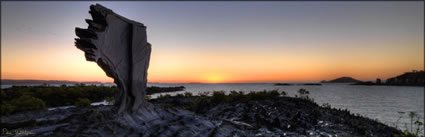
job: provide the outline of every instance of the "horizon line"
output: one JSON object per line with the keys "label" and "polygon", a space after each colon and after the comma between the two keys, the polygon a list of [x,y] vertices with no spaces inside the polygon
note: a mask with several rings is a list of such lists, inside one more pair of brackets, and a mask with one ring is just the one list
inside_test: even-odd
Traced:
{"label": "horizon line", "polygon": [[[225,82],[220,82],[214,83],[210,82],[154,82],[156,81],[150,82],[148,80],[147,84],[267,84],[286,83],[290,83],[294,84],[301,83],[324,83],[321,81],[331,81],[329,80],[311,81],[307,80],[305,81],[285,81],[267,82]],[[34,79],[4,79],[0,78],[0,84],[3,85],[2,83],[4,83],[2,81],[6,80],[25,81],[59,81],[77,83],[90,83],[109,84],[115,84],[114,82],[110,82],[92,81],[83,81],[65,80],[52,80]],[[335,79],[343,77],[348,77],[346,76],[336,77]],[[374,81],[372,80],[359,80],[362,81]],[[381,79],[384,81],[387,81],[383,79]],[[358,80],[360,79],[355,79]]]}

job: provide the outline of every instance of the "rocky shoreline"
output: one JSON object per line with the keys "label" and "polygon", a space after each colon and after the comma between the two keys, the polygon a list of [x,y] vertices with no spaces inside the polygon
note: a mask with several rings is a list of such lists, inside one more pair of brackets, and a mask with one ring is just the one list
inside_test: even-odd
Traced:
{"label": "rocky shoreline", "polygon": [[353,115],[349,111],[332,108],[328,106],[320,106],[312,101],[307,99],[281,96],[271,97],[252,98],[248,101],[235,97],[230,100],[224,101],[213,97],[200,95],[202,96],[178,96],[153,99],[141,107],[137,112],[117,115],[113,106],[97,106],[72,108],[63,110],[45,111],[32,111],[20,113],[13,115],[1,117],[1,123],[2,129],[7,129],[11,134],[8,135],[3,131],[2,135],[11,136],[125,136],[295,136],[378,136],[376,137],[392,136],[403,133],[401,131],[378,122],[358,115]]}
{"label": "rocky shoreline", "polygon": [[[277,98],[272,98],[253,100],[245,102],[237,101],[209,106],[204,106],[195,113],[199,115],[213,120],[232,121],[239,123],[244,123],[242,127],[245,129],[257,130],[258,131],[256,135],[263,136],[342,136],[376,136],[380,137],[389,136],[393,136],[396,134],[401,134],[401,131],[371,119],[357,115],[352,114],[347,110],[343,110],[321,106],[309,100],[299,98],[287,97],[275,97]],[[178,104],[178,106],[187,106],[200,97],[192,97],[180,98],[173,97],[169,98],[151,101],[157,104],[168,106],[170,104]]]}

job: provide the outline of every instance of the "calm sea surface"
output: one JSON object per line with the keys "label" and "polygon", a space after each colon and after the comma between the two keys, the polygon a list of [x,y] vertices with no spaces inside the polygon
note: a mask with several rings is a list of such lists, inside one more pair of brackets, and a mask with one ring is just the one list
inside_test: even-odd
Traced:
{"label": "calm sea surface", "polygon": [[[275,86],[272,84],[149,84],[152,86],[158,86],[162,87],[173,86],[178,86],[182,85],[186,87],[185,91],[168,94],[175,95],[176,93],[191,92],[197,94],[206,91],[215,91],[222,90],[228,92],[234,90],[247,92],[251,91],[270,90],[278,89],[276,90],[287,92],[289,96],[294,96],[301,87],[309,91],[310,91],[310,96],[320,105],[324,103],[329,103],[332,107],[344,109],[348,109],[350,112],[359,114],[370,118],[375,119],[388,125],[394,126],[401,115],[397,112],[417,112],[421,121],[424,122],[424,87],[391,86],[366,86],[342,84],[324,84],[321,86],[308,86],[304,85],[284,86]],[[405,124],[410,124],[410,119],[406,113],[402,116],[397,125],[403,129],[405,128]],[[151,97],[155,97],[160,94],[156,94]]]}
{"label": "calm sea surface", "polygon": [[[372,119],[376,119],[388,125],[394,126],[401,115],[397,112],[417,112],[421,121],[424,122],[424,87],[391,86],[364,86],[341,84],[324,84],[320,86],[308,86],[304,85],[284,86],[275,86],[272,84],[148,84],[148,86],[157,86],[161,87],[178,86],[184,86],[186,87],[185,91],[169,93],[161,93],[164,94],[169,94],[174,95],[178,93],[191,92],[195,95],[207,91],[217,91],[222,90],[228,92],[233,90],[238,91],[245,91],[243,92],[266,90],[278,90],[287,92],[289,96],[294,96],[301,87],[310,91],[310,96],[320,105],[324,103],[329,103],[332,107],[344,109],[348,109],[350,112],[355,113],[368,117]],[[405,128],[405,124],[409,124],[408,128],[410,128],[410,119],[405,113],[399,121],[397,125],[403,129]],[[2,85],[2,88],[10,87],[10,85]],[[154,98],[161,94],[155,94],[151,96]]]}

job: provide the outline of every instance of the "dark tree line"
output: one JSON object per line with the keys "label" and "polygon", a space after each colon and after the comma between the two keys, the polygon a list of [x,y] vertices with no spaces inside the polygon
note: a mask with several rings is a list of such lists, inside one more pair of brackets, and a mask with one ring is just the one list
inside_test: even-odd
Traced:
{"label": "dark tree line", "polygon": [[76,86],[69,86],[63,85],[59,87],[49,86],[12,86],[12,88],[2,89],[0,94],[1,104],[0,108],[2,114],[8,114],[21,111],[29,110],[33,110],[44,109],[48,107],[55,107],[62,106],[75,105],[79,100],[83,99],[87,99],[93,102],[101,101],[108,97],[113,97],[117,88],[114,86],[111,87],[79,84],[74,85]]}
{"label": "dark tree line", "polygon": [[[29,110],[36,110],[45,109],[49,107],[54,107],[74,105],[81,106],[83,102],[97,102],[105,100],[107,98],[113,98],[117,90],[116,86],[109,87],[107,86],[102,86],[79,84],[74,85],[76,86],[70,86],[62,85],[58,87],[45,85],[41,86],[13,86],[10,88],[0,90],[0,108],[1,114],[11,114],[17,112]],[[176,87],[153,87],[147,87],[147,95],[156,93],[169,92],[180,91],[184,89],[184,86]]]}

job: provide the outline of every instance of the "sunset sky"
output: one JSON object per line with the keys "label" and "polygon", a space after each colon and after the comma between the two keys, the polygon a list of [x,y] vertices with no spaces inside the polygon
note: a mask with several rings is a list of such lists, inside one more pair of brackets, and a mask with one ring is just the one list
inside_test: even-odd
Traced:
{"label": "sunset sky", "polygon": [[361,80],[385,79],[408,71],[424,69],[424,2],[262,2],[70,2],[7,2],[1,1],[1,79],[27,79],[113,82],[94,62],[87,62],[84,57],[84,53],[74,46],[75,27],[88,28],[84,19],[92,19],[88,12],[90,4],[98,3],[127,18],[143,23],[147,28],[148,41],[153,45],[148,75],[148,82],[169,82],[173,83],[184,82],[220,83],[247,82],[315,82],[332,79],[343,76],[349,76]]}

